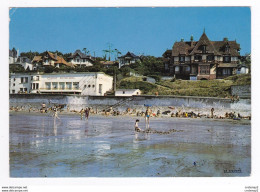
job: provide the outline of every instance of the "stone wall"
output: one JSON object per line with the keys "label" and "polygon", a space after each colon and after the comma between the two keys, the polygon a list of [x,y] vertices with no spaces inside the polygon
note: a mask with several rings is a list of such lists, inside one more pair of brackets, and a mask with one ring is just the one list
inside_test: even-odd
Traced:
{"label": "stone wall", "polygon": [[36,94],[11,94],[10,97],[10,106],[24,106],[25,108],[29,106],[35,107],[39,109],[41,108],[41,104],[44,103],[49,107],[60,104],[65,105],[65,107],[69,106],[70,110],[79,110],[88,106],[92,107],[96,110],[99,111],[107,109],[112,105],[115,110],[124,111],[128,108],[134,108],[140,111],[145,111],[146,108],[145,105],[149,105],[153,106],[154,110],[159,109],[163,111],[165,110],[169,110],[169,106],[173,106],[176,110],[180,109],[188,111],[201,112],[199,113],[210,112],[211,107],[220,113],[235,111],[239,112],[248,116],[251,112],[251,99],[241,99],[237,102],[233,102],[229,99],[206,97],[198,97],[164,96],[135,96],[131,97],[99,96],[90,96],[68,95],[58,95]]}

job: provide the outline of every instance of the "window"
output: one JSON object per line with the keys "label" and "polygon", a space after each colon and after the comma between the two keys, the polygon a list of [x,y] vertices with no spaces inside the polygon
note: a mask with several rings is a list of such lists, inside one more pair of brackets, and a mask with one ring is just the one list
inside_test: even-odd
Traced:
{"label": "window", "polygon": [[125,91],[123,91],[123,94],[125,94]]}
{"label": "window", "polygon": [[209,74],[210,72],[210,66],[200,66],[200,74]]}
{"label": "window", "polygon": [[79,83],[77,82],[73,82],[73,89],[79,89]]}
{"label": "window", "polygon": [[201,61],[202,60],[202,56],[198,55],[195,55],[194,59],[196,60],[194,61]]}
{"label": "window", "polygon": [[83,63],[84,62],[87,60],[83,59]]}
{"label": "window", "polygon": [[231,70],[228,68],[224,68],[223,71],[223,75],[231,75]]}
{"label": "window", "polygon": [[102,84],[99,84],[99,93],[102,94]]}
{"label": "window", "polygon": [[95,86],[96,85],[92,85],[93,89]]}
{"label": "window", "polygon": [[46,82],[45,85],[46,89],[49,90],[51,89],[51,83],[50,82]]}
{"label": "window", "polygon": [[202,53],[206,53],[206,45],[203,45],[202,48]]}
{"label": "window", "polygon": [[20,88],[20,92],[23,92],[23,88]]}
{"label": "window", "polygon": [[64,88],[65,90],[65,82],[60,82],[59,84],[59,88],[63,90]]}
{"label": "window", "polygon": [[66,82],[66,89],[71,89],[72,88],[71,84],[72,86],[71,82]]}
{"label": "window", "polygon": [[88,85],[89,89],[91,86],[92,85]]}
{"label": "window", "polygon": [[27,92],[27,88],[24,88],[24,92]]}
{"label": "window", "polygon": [[191,67],[188,66],[184,67],[184,70],[187,72],[191,71],[190,70],[190,68]]}
{"label": "window", "polygon": [[13,81],[16,81],[16,79],[15,77]]}
{"label": "window", "polygon": [[31,80],[33,80],[33,76],[31,76]]}
{"label": "window", "polygon": [[13,86],[15,86],[15,83],[13,83]]}
{"label": "window", "polygon": [[139,92],[138,92],[135,94],[139,95]]}
{"label": "window", "polygon": [[207,61],[213,61],[214,60],[214,56],[212,55],[208,55],[207,57]]}
{"label": "window", "polygon": [[53,89],[57,89],[58,87],[58,83],[56,82],[52,82],[52,85]]}
{"label": "window", "polygon": [[185,57],[184,56],[180,56],[179,60],[181,61],[179,62],[185,62]]}
{"label": "window", "polygon": [[15,90],[12,90],[13,95],[15,92]]}
{"label": "window", "polygon": [[28,83],[28,77],[25,77],[25,83]]}
{"label": "window", "polygon": [[176,66],[175,69],[176,72],[179,72],[179,66]]}
{"label": "window", "polygon": [[77,62],[80,62],[79,58],[78,60],[77,58]]}
{"label": "window", "polygon": [[84,88],[88,87],[86,86],[88,85],[84,85]]}
{"label": "window", "polygon": [[36,83],[36,89],[39,89],[39,83]]}
{"label": "window", "polygon": [[225,47],[225,52],[229,52],[229,48],[230,48],[227,44]]}
{"label": "window", "polygon": [[36,76],[36,80],[38,81],[39,80],[39,76]]}
{"label": "window", "polygon": [[231,57],[229,56],[225,56],[224,55],[223,60],[225,63],[230,63],[231,61]]}
{"label": "window", "polygon": [[21,77],[21,83],[24,83],[24,79],[25,78]]}

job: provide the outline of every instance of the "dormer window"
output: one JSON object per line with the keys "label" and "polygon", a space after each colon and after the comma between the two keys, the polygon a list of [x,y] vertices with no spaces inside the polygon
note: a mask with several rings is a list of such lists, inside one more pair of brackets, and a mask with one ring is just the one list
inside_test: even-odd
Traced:
{"label": "dormer window", "polygon": [[180,56],[179,59],[180,62],[185,62],[185,56]]}
{"label": "dormer window", "polygon": [[225,47],[225,52],[229,52],[230,48],[227,44]]}
{"label": "dormer window", "polygon": [[202,45],[202,53],[206,53],[206,45]]}

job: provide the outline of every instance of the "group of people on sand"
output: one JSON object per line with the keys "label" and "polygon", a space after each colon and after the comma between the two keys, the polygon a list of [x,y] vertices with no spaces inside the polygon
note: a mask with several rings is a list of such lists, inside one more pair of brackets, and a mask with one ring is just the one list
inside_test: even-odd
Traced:
{"label": "group of people on sand", "polygon": [[87,106],[84,110],[83,107],[80,112],[81,116],[81,120],[82,120],[84,115],[85,115],[85,119],[88,120],[90,112],[90,108],[88,107]]}

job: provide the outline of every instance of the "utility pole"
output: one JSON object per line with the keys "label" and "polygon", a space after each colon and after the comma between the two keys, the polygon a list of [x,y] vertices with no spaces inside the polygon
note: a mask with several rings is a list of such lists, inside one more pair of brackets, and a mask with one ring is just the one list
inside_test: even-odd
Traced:
{"label": "utility pole", "polygon": [[116,67],[114,67],[114,88],[113,86],[114,90],[114,94],[116,91]]}

